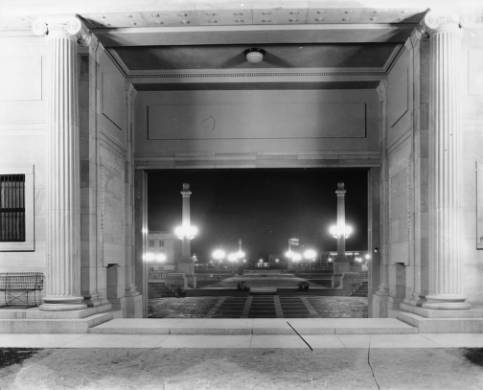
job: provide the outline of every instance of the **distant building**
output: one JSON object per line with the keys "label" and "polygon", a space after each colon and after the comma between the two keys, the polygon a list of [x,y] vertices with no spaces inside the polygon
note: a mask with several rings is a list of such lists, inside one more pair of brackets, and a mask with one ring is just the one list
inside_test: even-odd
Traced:
{"label": "distant building", "polygon": [[149,262],[158,269],[175,270],[177,260],[181,258],[181,242],[173,233],[157,231],[152,231],[148,233],[147,246],[147,261]]}

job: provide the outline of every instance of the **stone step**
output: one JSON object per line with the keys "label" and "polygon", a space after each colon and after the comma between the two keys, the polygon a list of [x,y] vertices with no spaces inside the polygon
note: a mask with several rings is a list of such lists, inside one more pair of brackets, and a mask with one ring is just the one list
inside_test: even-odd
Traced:
{"label": "stone step", "polygon": [[479,333],[483,332],[483,318],[471,317],[458,317],[454,318],[434,317],[426,317],[413,313],[400,311],[397,315],[398,319],[418,329],[420,333]]}
{"label": "stone step", "polygon": [[416,328],[394,318],[294,318],[289,320],[276,318],[237,319],[135,319],[117,318],[89,329],[89,333],[116,334],[197,334],[201,335],[256,334],[274,335],[283,334],[295,334],[290,324],[302,335],[317,334],[399,334],[418,333]]}
{"label": "stone step", "polygon": [[87,333],[90,328],[96,326],[113,319],[113,314],[110,312],[104,312],[91,315],[87,317],[79,318],[70,318],[66,319],[58,318],[4,318],[0,319],[0,333]]}

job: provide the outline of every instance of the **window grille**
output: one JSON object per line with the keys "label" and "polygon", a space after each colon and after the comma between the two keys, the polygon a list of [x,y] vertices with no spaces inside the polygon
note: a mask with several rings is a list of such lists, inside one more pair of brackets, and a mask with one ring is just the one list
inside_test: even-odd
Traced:
{"label": "window grille", "polygon": [[25,227],[25,174],[2,174],[0,177],[0,242],[22,242],[26,240]]}

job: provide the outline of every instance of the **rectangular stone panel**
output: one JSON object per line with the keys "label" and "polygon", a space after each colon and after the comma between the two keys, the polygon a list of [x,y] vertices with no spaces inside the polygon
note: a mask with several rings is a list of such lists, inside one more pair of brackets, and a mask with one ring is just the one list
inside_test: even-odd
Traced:
{"label": "rectangular stone panel", "polygon": [[118,72],[112,71],[107,72],[102,72],[102,114],[106,117],[121,130],[125,127],[126,115],[126,106],[125,87],[124,80]]}
{"label": "rectangular stone panel", "polygon": [[482,73],[483,65],[483,49],[478,48],[478,49],[475,48],[468,51],[468,93],[471,95],[483,95],[483,71]]}
{"label": "rectangular stone panel", "polygon": [[34,56],[0,56],[0,66],[2,77],[2,86],[0,89],[0,101],[38,101],[42,99],[42,59],[40,55]]}
{"label": "rectangular stone panel", "polygon": [[259,96],[251,97],[247,94],[240,94],[228,101],[198,102],[177,102],[173,104],[168,103],[146,106],[146,128],[148,140],[181,140],[198,139],[202,140],[217,139],[290,139],[319,138],[365,138],[367,134],[367,108],[365,102],[339,102],[335,103],[321,102],[316,99],[311,101],[305,100],[288,102],[284,99],[277,99],[263,100]]}
{"label": "rectangular stone panel", "polygon": [[407,60],[407,55],[403,55],[398,61],[390,72],[388,76],[387,105],[388,124],[392,128],[396,126],[408,112],[409,108],[409,70]]}
{"label": "rectangular stone panel", "polygon": [[477,228],[476,241],[477,249],[483,249],[483,163],[476,163],[477,175],[476,181],[477,181],[476,201],[477,201],[476,208],[477,206],[477,225],[476,223]]}

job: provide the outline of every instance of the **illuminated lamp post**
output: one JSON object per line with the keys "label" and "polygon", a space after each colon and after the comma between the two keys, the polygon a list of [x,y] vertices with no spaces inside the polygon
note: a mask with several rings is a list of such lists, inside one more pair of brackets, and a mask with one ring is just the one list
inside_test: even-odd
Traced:
{"label": "illuminated lamp post", "polygon": [[345,217],[345,196],[346,192],[343,181],[337,184],[337,189],[335,193],[337,197],[337,224],[330,227],[329,232],[333,237],[337,239],[337,258],[334,264],[334,273],[341,273],[349,271],[349,263],[346,258],[345,253],[345,240],[352,234],[353,230],[351,226],[346,224]]}
{"label": "illuminated lamp post", "polygon": [[190,242],[197,236],[199,231],[197,227],[191,224],[190,219],[190,199],[192,192],[190,191],[190,187],[188,183],[183,183],[181,192],[182,198],[182,223],[174,229],[174,233],[181,241],[181,258],[177,265],[178,271],[187,274],[194,274],[194,265],[191,256],[191,249]]}

